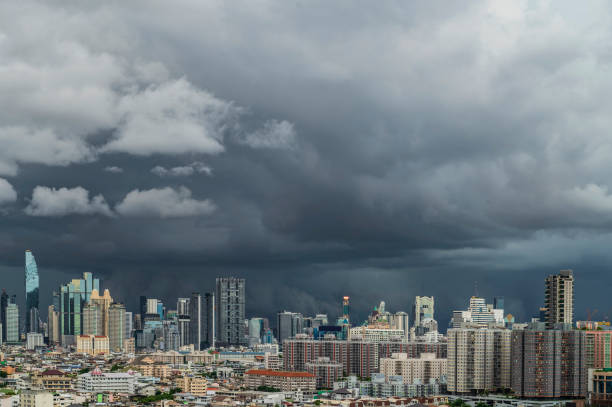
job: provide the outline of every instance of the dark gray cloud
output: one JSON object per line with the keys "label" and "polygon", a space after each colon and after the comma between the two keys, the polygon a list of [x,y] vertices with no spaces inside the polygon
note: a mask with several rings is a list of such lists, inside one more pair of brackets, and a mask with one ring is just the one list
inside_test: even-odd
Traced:
{"label": "dark gray cloud", "polygon": [[351,295],[359,318],[382,299],[393,309],[409,309],[413,295],[436,295],[441,324],[445,324],[453,307],[464,307],[476,280],[481,296],[506,295],[509,311],[524,320],[535,313],[542,300],[542,277],[563,267],[576,269],[578,310],[607,307],[610,231],[612,226],[611,151],[610,11],[604,2],[585,9],[572,3],[522,2],[390,2],[383,4],[344,2],[110,2],[97,4],[6,1],[0,7],[0,254],[7,287],[21,293],[19,269],[26,247],[36,252],[45,292],[84,270],[99,273],[114,294],[132,306],[141,292],[160,296],[169,301],[194,289],[210,290],[216,275],[236,274],[248,278],[249,314],[270,316],[279,309],[336,314],[341,295]]}

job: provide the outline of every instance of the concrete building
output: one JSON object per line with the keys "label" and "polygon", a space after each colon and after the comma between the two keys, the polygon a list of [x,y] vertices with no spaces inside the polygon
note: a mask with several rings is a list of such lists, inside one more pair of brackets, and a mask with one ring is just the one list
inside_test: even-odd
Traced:
{"label": "concrete building", "polygon": [[41,333],[30,332],[26,334],[26,349],[31,350],[37,349],[35,348],[44,346],[44,341],[43,334]]}
{"label": "concrete building", "polygon": [[349,338],[359,338],[366,341],[371,342],[378,343],[390,341],[394,339],[398,339],[404,337],[405,333],[402,329],[384,328],[365,326],[356,327],[350,328],[349,333]]}
{"label": "concrete building", "polygon": [[586,335],[584,331],[570,330],[552,330],[527,329],[512,331],[512,388],[517,396],[528,398],[549,398],[570,397],[581,398],[586,396],[586,380],[585,353]]}
{"label": "concrete building", "polygon": [[190,299],[189,306],[190,325],[189,327],[190,337],[189,344],[193,344],[194,350],[198,351],[201,350],[202,340],[202,299],[200,293],[196,292],[193,292]]}
{"label": "concrete building", "polygon": [[59,313],[56,309],[54,305],[50,305],[48,308],[48,328],[49,344],[58,344],[61,340],[59,328]]}
{"label": "concrete building", "polygon": [[79,335],[77,338],[77,353],[83,353],[88,354],[93,356],[101,354],[109,354],[109,341],[108,337],[104,336],[88,335]]}
{"label": "concrete building", "polygon": [[17,343],[20,341],[19,322],[19,311],[18,307],[16,303],[9,303],[6,308],[6,343]]}
{"label": "concrete building", "polygon": [[316,384],[318,389],[329,389],[333,388],[333,383],[342,378],[343,366],[341,363],[331,361],[329,357],[321,357],[314,361],[306,363],[306,371],[316,376]]}
{"label": "concrete building", "polygon": [[237,345],[244,344],[246,340],[244,320],[245,320],[245,280],[241,278],[231,277],[218,277],[216,281],[215,302],[216,320],[216,339],[220,345]]}
{"label": "concrete building", "polygon": [[573,292],[574,279],[572,270],[561,270],[559,274],[549,275],[545,281],[545,311],[546,325],[548,329],[554,328],[556,324],[573,324],[574,301],[574,290]]}
{"label": "concrete building", "polygon": [[474,393],[480,391],[493,391],[510,388],[511,382],[511,331],[503,329],[484,329],[460,328],[448,330],[448,350],[447,379],[448,391],[454,393]]}
{"label": "concrete building", "polygon": [[585,332],[585,338],[586,342],[585,346],[586,368],[602,369],[607,369],[612,368],[612,331],[603,331],[593,330]]}
{"label": "concrete building", "polygon": [[589,369],[588,374],[588,383],[589,405],[596,407],[608,407],[612,406],[612,370]]}
{"label": "concrete building", "polygon": [[415,303],[413,309],[413,323],[415,327],[420,326],[425,318],[434,319],[434,306],[435,302],[433,296],[429,297],[425,296],[415,296]]}
{"label": "concrete building", "polygon": [[108,336],[109,342],[109,349],[114,352],[119,352],[123,351],[125,337],[126,319],[126,312],[125,305],[121,303],[114,303],[110,305],[108,312],[109,322]]}
{"label": "concrete building", "polygon": [[190,393],[197,396],[204,396],[207,394],[208,382],[205,377],[197,376],[190,376],[186,375],[186,376],[179,377],[174,380],[174,386],[181,389],[181,391],[186,393]]}
{"label": "concrete building", "polygon": [[295,391],[299,390],[305,393],[314,393],[316,389],[316,378],[314,374],[306,372],[280,371],[257,369],[245,371],[245,382],[247,387],[251,389],[256,389],[261,386],[264,386],[277,389],[281,391]]}
{"label": "concrete building", "polygon": [[73,382],[72,378],[64,373],[58,370],[53,369],[49,369],[37,374],[32,377],[32,382],[36,387],[43,388],[54,393],[61,392],[66,392],[71,390]]}
{"label": "concrete building", "polygon": [[283,343],[287,339],[292,338],[299,334],[303,333],[303,325],[304,319],[302,313],[297,313],[286,311],[277,313],[277,330],[279,343]]}
{"label": "concrete building", "polygon": [[137,376],[137,374],[129,373],[103,373],[99,368],[95,368],[93,371],[79,375],[77,379],[77,390],[82,392],[101,393],[121,393],[134,394]]}
{"label": "concrete building", "polygon": [[19,407],[53,407],[53,394],[45,390],[22,390],[19,395]]}
{"label": "concrete building", "polygon": [[447,367],[447,358],[436,358],[435,353],[422,353],[419,358],[408,358],[408,355],[404,353],[395,353],[389,358],[380,358],[380,372],[387,377],[396,376],[401,376],[404,384],[412,384],[416,382],[429,383],[431,379],[439,380],[446,375]]}

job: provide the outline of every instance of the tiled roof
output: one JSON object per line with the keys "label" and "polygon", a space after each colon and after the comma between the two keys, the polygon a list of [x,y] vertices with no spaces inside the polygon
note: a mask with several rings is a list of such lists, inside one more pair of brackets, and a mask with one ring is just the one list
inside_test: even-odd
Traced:
{"label": "tiled roof", "polygon": [[48,370],[47,370],[41,373],[41,375],[46,376],[56,375],[63,376],[64,374],[64,373],[58,370],[52,369]]}

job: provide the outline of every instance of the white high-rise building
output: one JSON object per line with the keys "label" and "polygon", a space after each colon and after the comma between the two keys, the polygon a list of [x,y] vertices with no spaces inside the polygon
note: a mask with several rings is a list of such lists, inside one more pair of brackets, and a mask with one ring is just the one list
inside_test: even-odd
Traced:
{"label": "white high-rise building", "polygon": [[447,387],[449,392],[456,393],[469,393],[477,391],[493,391],[510,388],[511,384],[511,330],[501,329],[493,329],[461,328],[459,329],[449,329],[447,333],[448,341]]}
{"label": "white high-rise building", "polygon": [[422,326],[423,319],[434,319],[434,305],[435,301],[433,296],[429,297],[425,296],[416,296],[413,311],[413,323],[415,327]]}

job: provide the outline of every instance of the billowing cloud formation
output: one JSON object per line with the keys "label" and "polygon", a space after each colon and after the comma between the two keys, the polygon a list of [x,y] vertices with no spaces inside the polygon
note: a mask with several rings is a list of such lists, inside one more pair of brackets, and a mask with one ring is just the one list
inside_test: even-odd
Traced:
{"label": "billowing cloud formation", "polygon": [[150,172],[161,177],[172,177],[189,176],[195,173],[203,173],[207,175],[212,175],[212,169],[208,166],[201,162],[194,162],[188,165],[173,167],[168,169],[162,166],[155,166]]}
{"label": "billowing cloud formation", "polygon": [[38,186],[34,188],[31,201],[25,210],[28,215],[35,216],[58,217],[75,214],[78,215],[94,215],[113,216],[112,212],[102,195],[97,195],[90,199],[88,191],[82,187],[68,188],[63,187],[58,189],[42,186]]}
{"label": "billowing cloud formation", "polygon": [[105,152],[125,152],[137,155],[150,155],[156,153],[181,154],[189,152],[208,153],[218,153],[224,150],[221,142],[223,128],[228,125],[227,121],[235,117],[235,108],[229,103],[216,98],[207,92],[198,89],[184,79],[149,87],[141,92],[124,96],[117,107],[121,119],[116,137],[101,149]]}
{"label": "billowing cloud formation", "polygon": [[13,187],[6,179],[0,178],[0,205],[16,201],[17,197],[17,194]]}
{"label": "billowing cloud formation", "polygon": [[[542,276],[560,268],[574,268],[578,279],[576,299],[592,303],[577,306],[577,315],[587,307],[609,309],[606,271],[612,266],[611,167],[612,90],[609,3],[507,2],[480,0],[469,2],[385,2],[381,4],[313,1],[297,8],[294,2],[233,3],[212,0],[205,2],[64,2],[60,8],[44,2],[0,1],[0,169],[21,197],[38,185],[81,185],[140,218],[90,216],[28,217],[25,213],[0,217],[0,250],[7,266],[21,267],[23,245],[38,251],[47,264],[73,277],[91,262],[118,297],[130,302],[126,287],[141,287],[142,293],[173,299],[197,286],[207,290],[217,273],[246,275],[249,287],[260,295],[246,307],[250,315],[271,315],[278,309],[337,312],[337,297],[350,294],[357,313],[384,299],[391,309],[410,310],[410,297],[416,294],[436,295],[439,324],[444,327],[451,309],[463,308],[476,279],[481,295],[505,294],[508,311],[526,321],[542,303]],[[194,218],[163,218],[157,204],[161,190],[166,201],[190,203],[188,213],[203,213],[202,196],[215,203],[219,210]],[[202,162],[214,169],[215,177],[171,177],[189,172],[190,162]],[[157,283],[174,277],[174,270],[185,275],[183,287]],[[121,176],[104,173],[103,167],[112,165],[125,169]],[[176,180],[193,194],[182,199]],[[141,286],[145,276],[156,275],[151,286]],[[148,203],[137,199],[152,191]]]}
{"label": "billowing cloud formation", "polygon": [[150,217],[171,218],[211,214],[215,210],[215,206],[210,200],[197,200],[192,198],[191,191],[185,187],[181,187],[177,189],[167,187],[163,188],[146,190],[134,190],[128,193],[123,201],[116,206],[116,211],[124,216],[143,217]]}

